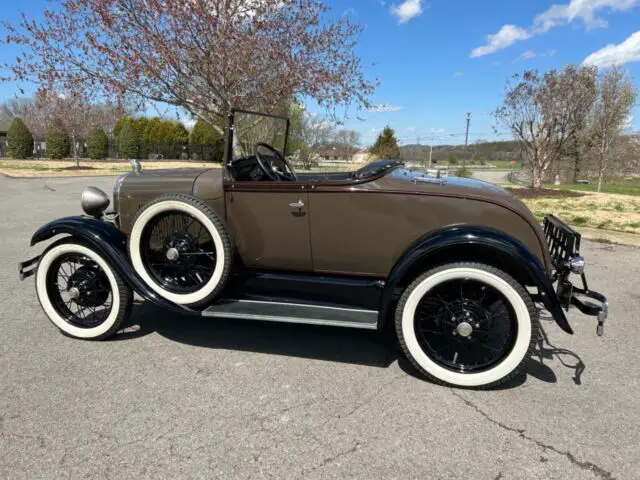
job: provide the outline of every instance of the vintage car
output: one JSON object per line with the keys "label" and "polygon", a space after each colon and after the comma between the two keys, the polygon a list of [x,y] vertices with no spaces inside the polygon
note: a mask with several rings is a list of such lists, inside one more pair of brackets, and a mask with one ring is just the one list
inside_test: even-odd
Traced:
{"label": "vintage car", "polygon": [[[225,143],[224,168],[147,171],[139,166],[116,180],[113,195],[114,211],[106,212],[110,196],[91,186],[83,192],[81,202],[85,215],[58,219],[38,229],[31,239],[31,246],[62,235],[40,255],[19,265],[21,279],[34,274],[38,299],[50,320],[66,335],[82,339],[105,339],[119,330],[131,312],[134,293],[166,309],[209,317],[285,322],[369,329],[396,335],[400,348],[421,374],[432,381],[453,386],[483,388],[499,385],[521,372],[532,353],[540,329],[537,305],[545,307],[563,331],[573,333],[563,310],[574,304],[585,314],[598,317],[598,335],[608,314],[606,297],[587,288],[584,272],[584,260],[579,254],[581,236],[555,217],[546,217],[543,228],[524,204],[511,194],[491,184],[465,178],[431,176],[407,170],[400,161],[378,160],[352,172],[322,173],[296,173],[287,158],[289,119],[234,109],[229,117]],[[569,280],[571,272],[582,276],[583,288],[574,287]]]}

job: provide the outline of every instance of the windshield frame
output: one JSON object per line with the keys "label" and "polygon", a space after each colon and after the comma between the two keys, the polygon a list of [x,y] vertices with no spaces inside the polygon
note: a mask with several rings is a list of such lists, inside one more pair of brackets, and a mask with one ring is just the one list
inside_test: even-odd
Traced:
{"label": "windshield frame", "polygon": [[286,159],[288,144],[288,139],[290,128],[290,121],[289,117],[242,109],[237,109],[235,108],[230,110],[227,121],[227,126],[225,134],[224,166],[226,170],[231,164],[233,160],[233,147],[235,124],[235,117],[237,113],[253,115],[283,120],[286,122],[284,142],[283,155]]}

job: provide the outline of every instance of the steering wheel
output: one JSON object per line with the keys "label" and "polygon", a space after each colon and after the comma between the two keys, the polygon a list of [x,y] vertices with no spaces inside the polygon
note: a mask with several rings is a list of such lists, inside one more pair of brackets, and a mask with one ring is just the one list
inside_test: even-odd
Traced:
{"label": "steering wheel", "polygon": [[[279,181],[284,179],[290,181],[297,181],[297,177],[293,169],[281,153],[272,146],[266,143],[257,143],[254,148],[254,153],[259,166],[268,178],[275,181]],[[284,171],[280,169],[278,165],[274,165],[274,162],[267,159],[261,154],[259,152],[260,147],[267,149],[280,161],[285,168]]]}

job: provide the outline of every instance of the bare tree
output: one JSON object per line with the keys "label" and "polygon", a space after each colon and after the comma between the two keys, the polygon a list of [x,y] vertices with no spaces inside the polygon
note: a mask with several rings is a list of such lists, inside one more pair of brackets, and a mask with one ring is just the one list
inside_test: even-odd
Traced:
{"label": "bare tree", "polygon": [[351,130],[343,129],[336,131],[333,140],[340,153],[343,158],[348,159],[353,153],[359,143],[360,143],[361,135],[359,132]]}
{"label": "bare tree", "polygon": [[326,108],[355,103],[365,107],[377,84],[365,79],[355,49],[362,26],[351,23],[345,15],[334,21],[323,16],[328,9],[320,0],[194,0],[186,1],[112,0],[64,0],[36,19],[24,18],[18,26],[2,22],[8,33],[0,42],[19,44],[25,52],[14,62],[4,65],[11,73],[7,80],[34,81],[54,91],[76,91],[80,87],[107,98],[129,94],[143,102],[159,102],[181,107],[195,118],[200,118],[219,129],[219,119],[234,107],[273,111],[286,99],[298,94],[313,98]]}
{"label": "bare tree", "polygon": [[598,175],[598,191],[600,193],[604,176],[610,165],[610,153],[615,144],[620,141],[623,130],[626,125],[632,109],[635,104],[637,96],[637,91],[627,72],[619,68],[612,68],[602,72],[598,79],[598,89],[597,98],[591,113],[590,126],[591,143],[597,153],[596,160]]}
{"label": "bare tree", "polygon": [[302,113],[301,125],[295,139],[294,144],[298,150],[298,157],[304,168],[310,168],[314,160],[321,149],[327,147],[333,137],[335,130],[333,123],[327,118],[317,114],[306,112]]}
{"label": "bare tree", "polygon": [[503,104],[494,112],[497,121],[511,130],[516,140],[522,144],[525,158],[532,170],[532,186],[537,189],[541,186],[544,176],[551,165],[559,159],[566,146],[580,131],[581,123],[576,121],[589,111],[595,98],[597,68],[584,66],[578,67],[569,65],[561,71],[552,70],[541,77],[536,71],[526,71],[522,76],[514,75],[515,85],[508,85]]}

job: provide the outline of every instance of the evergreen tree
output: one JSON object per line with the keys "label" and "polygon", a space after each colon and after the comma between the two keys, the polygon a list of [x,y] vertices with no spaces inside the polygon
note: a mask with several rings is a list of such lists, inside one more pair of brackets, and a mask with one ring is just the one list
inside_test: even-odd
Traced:
{"label": "evergreen tree", "polygon": [[208,123],[199,119],[194,126],[189,139],[192,155],[198,159],[208,161],[222,161],[222,157],[224,152],[224,140],[223,136],[218,130]]}
{"label": "evergreen tree", "polygon": [[87,149],[90,160],[98,160],[106,158],[109,152],[109,142],[106,132],[101,128],[97,127],[88,134],[87,141]]}
{"label": "evergreen tree", "polygon": [[135,159],[139,158],[140,152],[140,140],[134,124],[134,120],[129,118],[124,122],[118,138],[118,153],[120,158],[129,159]]}
{"label": "evergreen tree", "polygon": [[68,134],[61,120],[55,118],[47,130],[45,138],[46,144],[46,156],[52,159],[61,159],[66,158],[69,156],[71,148],[71,142]]}
{"label": "evergreen tree", "polygon": [[30,157],[33,152],[34,141],[31,133],[24,123],[19,117],[15,117],[12,121],[7,132],[7,137],[6,137],[9,156],[15,159],[24,159]]}
{"label": "evergreen tree", "polygon": [[379,135],[375,143],[370,150],[371,153],[379,157],[379,159],[400,159],[400,151],[394,130],[390,126],[386,126]]}

